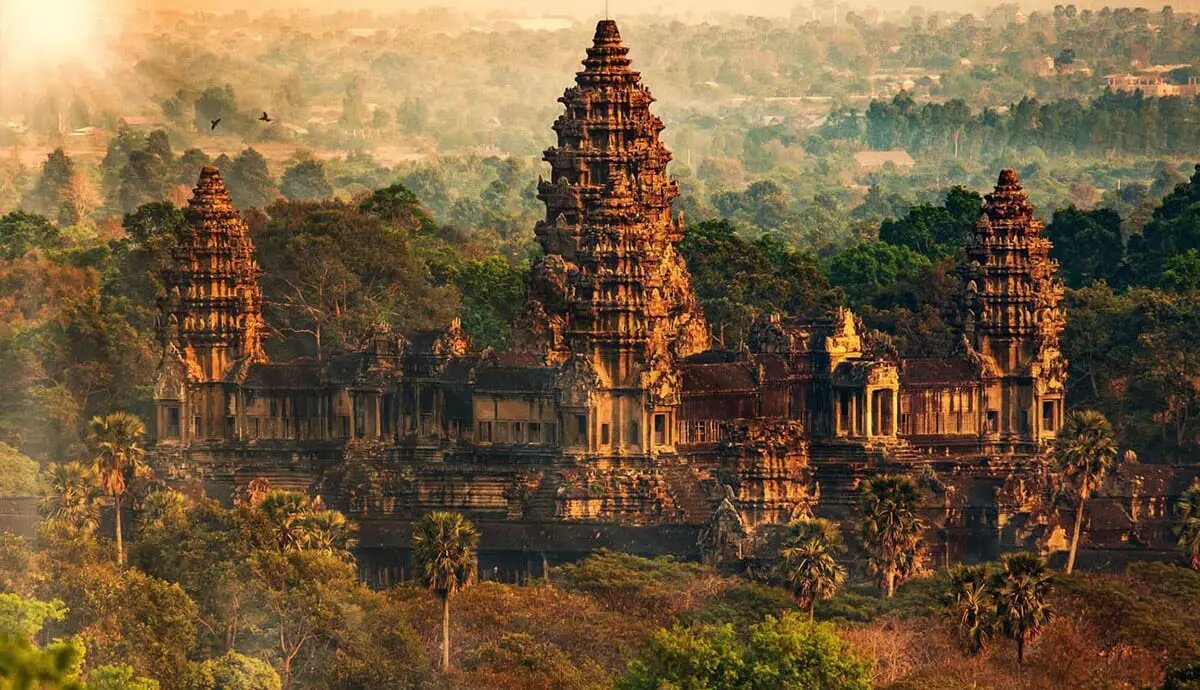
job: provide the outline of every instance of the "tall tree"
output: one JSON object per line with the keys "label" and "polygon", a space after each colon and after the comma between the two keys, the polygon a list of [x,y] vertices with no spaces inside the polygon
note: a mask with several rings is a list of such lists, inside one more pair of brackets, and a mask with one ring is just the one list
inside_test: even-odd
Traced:
{"label": "tall tree", "polygon": [[232,201],[237,208],[244,209],[252,207],[263,208],[278,198],[279,194],[275,179],[271,174],[265,158],[255,148],[246,148],[234,158],[226,176],[226,180]]}
{"label": "tall tree", "polygon": [[50,520],[58,521],[69,528],[73,532],[93,532],[99,523],[98,484],[94,469],[82,463],[72,461],[65,463],[51,463],[46,471],[46,486],[40,505],[42,514]]}
{"label": "tall tree", "polygon": [[991,588],[991,572],[987,565],[974,566],[960,565],[950,572],[950,610],[960,637],[969,654],[976,654],[986,647],[991,637],[995,623],[994,606],[994,594]]}
{"label": "tall tree", "polygon": [[860,490],[860,507],[861,515],[860,536],[868,556],[868,567],[879,579],[881,588],[889,598],[894,596],[897,581],[915,571],[918,564],[921,537],[925,526],[918,514],[922,501],[920,490],[915,480],[906,475],[880,475],[864,481]]}
{"label": "tall tree", "polygon": [[1111,427],[1107,419],[1101,413],[1091,410],[1076,410],[1069,415],[1054,443],[1053,456],[1057,468],[1065,478],[1073,483],[1077,492],[1077,499],[1074,524],[1066,569],[1066,573],[1070,574],[1074,568],[1087,500],[1092,493],[1100,487],[1117,462],[1117,453]]}
{"label": "tall tree", "polygon": [[995,592],[997,617],[1004,634],[1017,644],[1018,664],[1023,664],[1027,644],[1036,638],[1052,617],[1052,613],[1045,600],[1050,588],[1051,578],[1043,559],[1031,553],[1015,553],[1002,556],[1000,571],[993,576],[993,585]]}
{"label": "tall tree", "polygon": [[115,538],[119,565],[126,563],[122,531],[121,503],[129,484],[133,479],[144,475],[148,469],[144,464],[145,451],[139,443],[145,432],[144,424],[137,416],[123,412],[115,412],[103,417],[94,417],[89,423],[89,444],[92,449],[101,487],[114,501]]}
{"label": "tall tree", "polygon": [[1200,480],[1196,480],[1180,497],[1177,508],[1179,518],[1177,527],[1178,543],[1191,568],[1200,572]]}
{"label": "tall tree", "polygon": [[60,226],[73,225],[81,219],[78,210],[72,202],[72,192],[76,174],[74,163],[62,148],[58,148],[48,155],[36,184],[26,197],[26,205],[35,212],[56,220]]}
{"label": "tall tree", "polygon": [[452,596],[474,582],[478,565],[476,549],[480,535],[472,523],[459,513],[435,511],[425,515],[414,527],[412,537],[412,554],[415,568],[419,571],[422,582],[440,598],[442,606],[442,670],[450,669],[450,601]]}
{"label": "tall tree", "polygon": [[836,559],[845,549],[838,525],[828,520],[818,518],[793,522],[780,553],[779,568],[799,605],[808,609],[810,621],[814,619],[816,601],[834,596],[846,578],[846,570]]}
{"label": "tall tree", "polygon": [[327,177],[324,164],[314,159],[307,159],[299,162],[285,170],[281,180],[281,190],[286,198],[292,201],[309,201],[327,199],[333,196],[333,189]]}

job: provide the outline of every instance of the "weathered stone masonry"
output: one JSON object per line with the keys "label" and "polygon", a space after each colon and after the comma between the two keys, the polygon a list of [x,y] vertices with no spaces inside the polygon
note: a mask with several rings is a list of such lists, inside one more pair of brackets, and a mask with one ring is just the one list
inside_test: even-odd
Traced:
{"label": "weathered stone masonry", "polygon": [[1057,343],[1065,317],[1048,243],[1012,171],[1003,171],[973,234],[961,272],[962,355],[949,359],[901,359],[845,308],[809,321],[765,318],[739,351],[715,351],[677,246],[685,225],[670,209],[678,190],[665,171],[671,156],[659,138],[664,124],[648,110],[654,99],[632,67],[614,21],[599,22],[593,44],[553,126],[558,142],[544,153],[551,172],[537,187],[547,213],[534,230],[545,254],[532,273],[528,304],[515,330],[515,352],[475,352],[456,322],[439,331],[399,334],[382,325],[365,334],[362,348],[319,359],[269,363],[263,353],[259,271],[249,239],[215,168],[203,169],[165,283],[160,330],[163,356],[156,377],[155,458],[174,483],[227,499],[252,480],[316,493],[360,522],[364,575],[382,584],[402,576],[410,522],[432,508],[460,510],[482,525],[482,559],[509,574],[604,547],[717,561],[751,557],[777,537],[780,526],[799,515],[850,516],[856,482],[871,472],[902,471],[918,474],[929,491],[935,557],[990,556],[1001,548],[1045,542],[1054,535],[1045,497],[1045,448],[1062,422],[1065,365]]}

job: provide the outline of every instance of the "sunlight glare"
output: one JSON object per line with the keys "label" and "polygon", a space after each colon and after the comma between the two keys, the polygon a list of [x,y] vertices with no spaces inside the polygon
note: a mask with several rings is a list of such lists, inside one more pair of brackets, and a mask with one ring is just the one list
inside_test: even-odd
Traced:
{"label": "sunlight glare", "polygon": [[0,0],[0,60],[4,63],[0,67],[28,69],[43,67],[56,67],[80,59],[86,59],[95,37],[96,15],[92,0]]}

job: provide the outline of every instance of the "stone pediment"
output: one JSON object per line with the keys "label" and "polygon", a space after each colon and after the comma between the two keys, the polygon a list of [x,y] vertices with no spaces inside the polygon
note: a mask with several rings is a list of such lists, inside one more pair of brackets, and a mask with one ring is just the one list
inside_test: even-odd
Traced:
{"label": "stone pediment", "polygon": [[154,400],[184,400],[187,385],[201,380],[204,376],[196,363],[185,358],[174,343],[168,343],[163,350],[163,355],[154,375]]}
{"label": "stone pediment", "polygon": [[603,386],[599,375],[590,360],[585,357],[571,357],[561,368],[555,382],[562,407],[588,407],[594,402],[597,391]]}

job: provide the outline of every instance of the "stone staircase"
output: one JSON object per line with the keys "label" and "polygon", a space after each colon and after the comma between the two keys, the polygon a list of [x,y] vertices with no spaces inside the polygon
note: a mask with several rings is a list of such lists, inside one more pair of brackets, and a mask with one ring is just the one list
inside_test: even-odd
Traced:
{"label": "stone staircase", "polygon": [[661,472],[669,493],[682,515],[683,521],[689,524],[703,524],[707,522],[715,507],[715,503],[711,501],[705,489],[706,479],[702,478],[694,469],[679,459],[670,459],[662,465]]}

